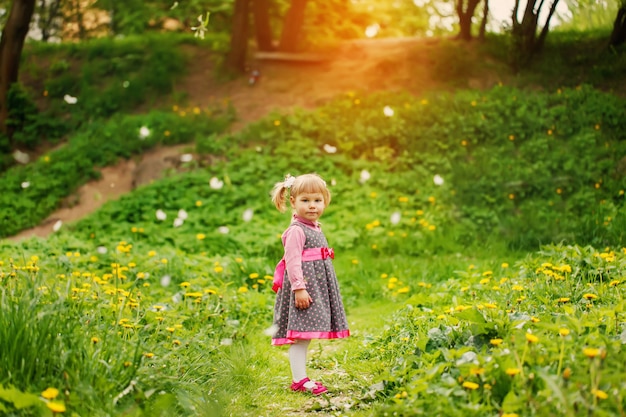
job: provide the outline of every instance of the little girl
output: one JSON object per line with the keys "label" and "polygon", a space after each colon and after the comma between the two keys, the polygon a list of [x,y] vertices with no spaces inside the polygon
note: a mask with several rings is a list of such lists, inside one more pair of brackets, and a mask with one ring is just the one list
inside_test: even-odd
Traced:
{"label": "little girl", "polygon": [[285,212],[287,198],[293,210],[292,223],[282,235],[284,254],[275,271],[273,289],[277,294],[274,312],[274,325],[277,330],[272,339],[272,345],[281,345],[290,344],[289,357],[293,380],[290,390],[308,392],[316,396],[329,391],[322,383],[312,381],[307,377],[306,364],[307,349],[312,339],[324,339],[345,338],[349,336],[347,321],[332,261],[334,254],[321,230],[318,220],[332,199],[323,179],[315,174],[306,174],[295,177],[288,175],[284,181],[275,184],[271,194],[273,203],[279,211]]}

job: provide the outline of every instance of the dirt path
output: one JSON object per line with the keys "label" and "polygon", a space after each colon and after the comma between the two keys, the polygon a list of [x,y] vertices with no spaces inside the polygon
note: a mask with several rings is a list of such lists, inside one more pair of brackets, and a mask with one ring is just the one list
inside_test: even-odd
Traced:
{"label": "dirt path", "polygon": [[[247,124],[263,117],[274,111],[285,112],[295,108],[310,109],[321,105],[337,96],[348,92],[403,91],[416,94],[436,86],[430,73],[429,55],[438,45],[439,40],[427,40],[415,38],[389,39],[353,41],[342,44],[337,50],[328,53],[322,61],[312,63],[278,60],[257,60],[251,63],[251,69],[259,71],[260,76],[257,82],[250,86],[247,76],[228,81],[217,81],[212,73],[213,63],[209,51],[192,50],[193,57],[188,76],[174,87],[175,92],[187,98],[189,105],[205,107],[220,100],[229,100],[236,110],[237,120],[231,127],[231,131],[237,131]],[[60,209],[51,214],[41,225],[24,231],[9,239],[15,241],[35,236],[45,237],[53,232],[53,225],[60,220],[64,223],[75,221],[96,210],[104,203],[132,191],[134,179],[141,175],[140,185],[160,177],[164,169],[172,167],[166,162],[177,158],[189,149],[188,145],[153,150],[134,160],[123,161],[114,166],[103,168],[101,179],[86,184],[66,200]]]}

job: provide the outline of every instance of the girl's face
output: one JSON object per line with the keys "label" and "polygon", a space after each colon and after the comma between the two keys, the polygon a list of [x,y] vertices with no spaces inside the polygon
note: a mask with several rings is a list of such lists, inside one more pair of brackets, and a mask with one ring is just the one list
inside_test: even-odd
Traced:
{"label": "girl's face", "polygon": [[311,221],[317,221],[324,211],[326,207],[322,193],[302,193],[294,197],[290,197],[290,201],[292,208],[294,208],[298,216]]}

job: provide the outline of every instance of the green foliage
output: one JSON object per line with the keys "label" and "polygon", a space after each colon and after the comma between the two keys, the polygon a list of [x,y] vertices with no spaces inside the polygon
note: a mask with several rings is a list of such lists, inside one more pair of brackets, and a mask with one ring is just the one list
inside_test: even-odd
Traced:
{"label": "green foliage", "polygon": [[87,125],[73,136],[66,145],[40,157],[36,162],[23,166],[17,166],[6,171],[0,178],[0,197],[2,209],[0,211],[0,236],[10,236],[25,228],[38,224],[57,207],[62,199],[68,196],[88,180],[97,178],[99,174],[98,168],[114,164],[121,158],[129,158],[159,144],[168,145],[192,142],[195,138],[222,131],[230,122],[232,116],[226,109],[222,114],[219,109],[194,110],[187,113],[162,112],[156,111],[140,116],[116,116],[105,122],[97,121]]}
{"label": "green foliage", "polygon": [[508,263],[492,270],[475,269],[473,265],[455,273],[456,277],[428,286],[408,300],[407,306],[394,317],[392,326],[373,341],[369,349],[362,351],[367,360],[381,362],[383,383],[377,394],[387,399],[387,405],[380,412],[405,414],[409,410],[436,410],[445,415],[493,415],[505,412],[520,415],[577,415],[585,409],[601,415],[611,415],[621,408],[621,395],[611,389],[621,390],[621,381],[610,373],[625,360],[622,348],[625,332],[619,318],[623,313],[623,293],[620,271],[626,261],[623,252],[598,251],[591,247],[553,245],[529,256],[510,270]]}

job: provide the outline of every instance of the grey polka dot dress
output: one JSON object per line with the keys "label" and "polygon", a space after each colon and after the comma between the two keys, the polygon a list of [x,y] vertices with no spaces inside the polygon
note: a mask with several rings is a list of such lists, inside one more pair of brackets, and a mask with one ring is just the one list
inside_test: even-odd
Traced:
{"label": "grey polka dot dress", "polygon": [[[337,278],[330,258],[316,260],[302,262],[302,270],[306,285],[306,289],[313,301],[307,309],[302,310],[295,307],[295,298],[286,270],[282,287],[278,291],[274,311],[274,324],[278,329],[272,340],[272,345],[292,344],[297,339],[325,339],[344,338],[349,336],[347,320],[340,293]],[[328,247],[328,243],[323,233],[312,229],[299,222],[293,223],[303,229],[306,238],[304,249]]]}

